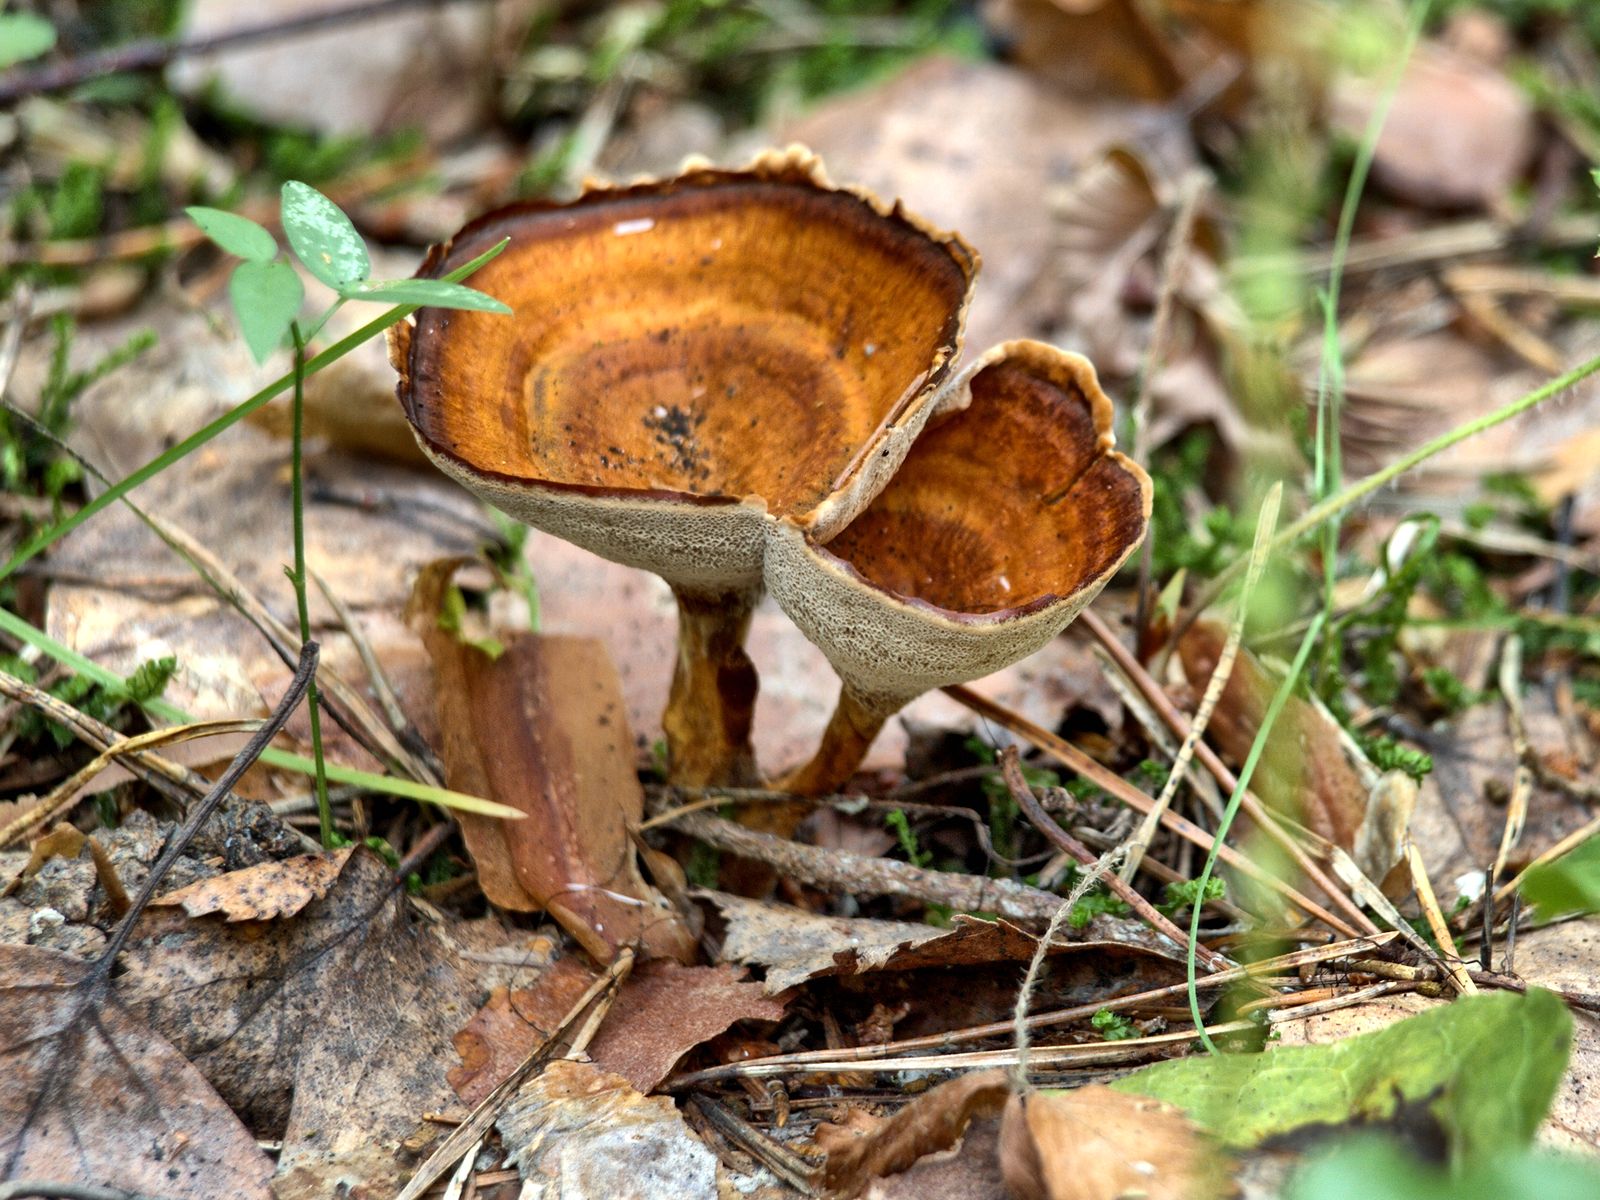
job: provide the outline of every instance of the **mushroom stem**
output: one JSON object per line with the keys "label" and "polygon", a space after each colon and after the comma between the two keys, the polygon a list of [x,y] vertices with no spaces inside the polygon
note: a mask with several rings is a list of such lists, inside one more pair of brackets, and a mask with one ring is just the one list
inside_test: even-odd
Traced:
{"label": "mushroom stem", "polygon": [[834,794],[852,778],[887,719],[904,706],[905,698],[867,695],[846,684],[815,753],[810,761],[781,778],[775,785],[778,789],[805,796]]}
{"label": "mushroom stem", "polygon": [[750,735],[759,677],[743,647],[760,588],[745,591],[701,593],[675,589],[679,614],[676,666],[663,722],[668,748],[669,782],[686,786],[748,786],[758,781]]}

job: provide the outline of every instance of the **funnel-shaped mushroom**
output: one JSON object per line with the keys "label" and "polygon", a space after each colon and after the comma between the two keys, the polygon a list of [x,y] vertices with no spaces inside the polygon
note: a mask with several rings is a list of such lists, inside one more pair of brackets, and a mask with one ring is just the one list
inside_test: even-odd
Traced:
{"label": "funnel-shaped mushroom", "polygon": [[843,682],[841,698],[815,757],[780,783],[786,789],[813,796],[835,790],[850,778],[885,720],[914,697],[937,687],[977,678],[1017,662],[1058,634],[1102,588],[1144,536],[1150,510],[1150,482],[1142,469],[1112,448],[1112,410],[1088,361],[1037,342],[1004,343],[978,360],[949,403],[965,407],[934,417],[887,488],[826,546],[801,527],[776,528],[767,553],[767,584],[786,613],[827,655]]}
{"label": "funnel-shaped mushroom", "polygon": [[754,772],[748,737],[757,681],[742,644],[761,581],[764,542],[775,516],[826,540],[851,520],[883,486],[920,430],[957,351],[977,256],[957,236],[935,232],[895,207],[829,184],[809,152],[765,154],[744,171],[692,167],[673,179],[591,190],[571,204],[522,204],[487,214],[430,254],[421,274],[437,277],[508,237],[511,245],[472,280],[514,308],[513,318],[423,308],[413,329],[398,325],[390,351],[401,376],[399,395],[422,448],[443,470],[507,513],[619,563],[655,571],[672,586],[679,604],[679,654],[665,721],[673,781],[691,784],[750,782]]}

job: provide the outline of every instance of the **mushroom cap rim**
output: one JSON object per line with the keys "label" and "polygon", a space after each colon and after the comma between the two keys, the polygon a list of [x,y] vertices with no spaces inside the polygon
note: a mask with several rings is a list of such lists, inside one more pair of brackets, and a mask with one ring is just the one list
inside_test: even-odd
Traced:
{"label": "mushroom cap rim", "polygon": [[1112,460],[1140,486],[1142,520],[1139,536],[1130,540],[1104,569],[1065,593],[1048,593],[1024,604],[980,613],[949,609],[918,597],[908,596],[869,579],[852,563],[819,544],[797,522],[784,520],[784,524],[797,525],[807,549],[824,568],[834,571],[851,582],[892,603],[958,628],[977,631],[999,627],[1071,602],[1087,591],[1098,591],[1112,578],[1145,539],[1152,510],[1152,486],[1149,475],[1133,460],[1118,450],[1108,450],[1101,456]]}
{"label": "mushroom cap rim", "polygon": [[[865,187],[836,184],[828,176],[818,155],[798,143],[762,152],[743,167],[721,167],[698,155],[689,156],[675,175],[641,176],[624,183],[605,183],[586,178],[580,195],[570,200],[538,198],[513,202],[474,217],[448,238],[430,246],[413,277],[434,279],[444,268],[457,244],[507,221],[554,214],[638,197],[667,196],[684,187],[731,185],[754,180],[805,185],[854,197],[880,218],[902,224],[945,249],[962,264],[967,283],[954,320],[954,337],[931,364],[922,386],[900,400],[898,410],[949,387],[955,380],[982,255],[959,232],[943,229],[907,210],[899,198],[886,201]],[[668,488],[631,488],[569,482],[500,471],[471,460],[427,434],[417,418],[420,397],[411,377],[412,339],[416,326],[414,317],[393,328],[391,337],[404,337],[405,345],[391,357],[398,374],[396,393],[415,435],[429,452],[459,465],[464,472],[488,482],[570,496],[703,508],[753,504],[770,513],[766,497],[694,492]],[[842,488],[836,485],[807,511],[784,516],[804,529],[812,526]],[[858,449],[847,474],[855,473],[867,452],[881,440],[882,428]]]}

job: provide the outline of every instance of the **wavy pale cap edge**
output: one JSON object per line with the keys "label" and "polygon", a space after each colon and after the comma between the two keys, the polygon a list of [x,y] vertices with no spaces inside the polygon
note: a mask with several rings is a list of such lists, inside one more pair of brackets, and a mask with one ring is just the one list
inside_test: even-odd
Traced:
{"label": "wavy pale cap edge", "polygon": [[[966,280],[948,344],[940,347],[922,375],[912,380],[874,432],[831,483],[827,495],[810,509],[790,517],[825,540],[857,516],[891,477],[951,380],[950,369],[960,358],[982,256],[960,233],[941,228],[910,211],[898,198],[888,202],[863,186],[834,184],[818,155],[802,145],[792,144],[782,149],[762,151],[743,167],[716,167],[700,156],[690,156],[673,176],[641,176],[625,183],[586,182],[584,191],[573,200],[537,199],[513,203],[480,215],[444,241],[430,246],[414,278],[436,278],[458,243],[495,222],[632,198],[672,194],[675,190],[754,181],[800,184],[856,198],[879,218],[897,222],[950,253]],[[396,395],[420,445],[432,460],[454,460],[460,473],[478,475],[503,487],[526,487],[575,496],[589,495],[647,504],[710,505],[767,504],[765,497],[659,489],[610,488],[500,473],[479,466],[423,435],[413,414],[415,398],[410,367],[415,322],[408,318],[388,330],[389,358],[397,374]]]}
{"label": "wavy pale cap edge", "polygon": [[[1077,387],[1089,402],[1099,442],[1095,462],[1108,461],[1139,487],[1139,530],[1094,575],[1078,580],[1069,592],[1045,595],[1025,605],[983,613],[959,612],[894,592],[865,577],[854,565],[828,550],[792,521],[772,520],[763,569],[767,587],[787,615],[823,651],[849,688],[885,713],[933,687],[978,678],[1023,659],[1062,631],[1099,593],[1132,554],[1147,532],[1152,502],[1151,479],[1136,463],[1114,449],[1113,409],[1087,359],[1033,341],[1017,341],[994,347],[961,375],[965,384],[983,367],[1005,359],[1022,358],[1048,378]],[[971,401],[954,387],[942,412],[957,411]]]}
{"label": "wavy pale cap edge", "polygon": [[1020,362],[1035,374],[1060,388],[1075,390],[1087,399],[1096,434],[1095,460],[1109,459],[1139,484],[1141,495],[1141,534],[1130,541],[1106,569],[1067,592],[1046,594],[1025,605],[978,614],[951,610],[914,597],[903,596],[869,580],[849,562],[826,549],[826,540],[801,524],[780,519],[780,523],[799,525],[820,565],[885,597],[888,601],[925,614],[931,619],[970,629],[996,625],[1067,601],[1088,587],[1097,591],[1113,576],[1142,541],[1152,513],[1153,494],[1150,476],[1133,460],[1115,448],[1115,407],[1100,385],[1095,367],[1085,356],[1032,339],[1014,339],[992,347],[970,363],[935,396],[928,419],[963,411],[971,404],[971,381],[986,368],[1004,361]]}

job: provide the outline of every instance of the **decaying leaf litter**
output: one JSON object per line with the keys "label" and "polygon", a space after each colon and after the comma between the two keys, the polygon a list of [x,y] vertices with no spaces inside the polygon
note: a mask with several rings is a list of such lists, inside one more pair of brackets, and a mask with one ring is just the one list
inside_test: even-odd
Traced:
{"label": "decaying leaf litter", "polygon": [[[10,70],[4,369],[7,546],[0,875],[8,1178],[100,1185],[158,1195],[764,1194],[1098,1196],[1592,1189],[1591,1168],[1528,1147],[1593,1155],[1593,819],[1596,714],[1593,321],[1596,36],[1585,14],[1524,7],[1017,1],[980,6],[563,6],[544,16],[514,3],[375,6],[317,31],[284,6],[196,5],[172,46],[93,64],[94,47],[171,27],[0,16],[0,47],[48,56]],[[225,310],[235,263],[182,215],[190,204],[242,211],[302,251],[279,181],[312,178],[372,247],[300,278],[308,313],[417,271],[424,247],[508,200],[570,201],[586,175],[674,177],[688,153],[732,170],[798,141],[836,181],[888,198],[982,254],[960,356],[893,371],[845,310],[818,307],[852,379],[900,378],[885,399],[929,411],[843,435],[906,463],[852,493],[854,462],[820,480],[845,506],[821,518],[756,487],[785,530],[757,573],[778,596],[673,642],[705,591],[625,548],[614,564],[506,519],[424,465],[380,338],[355,339],[381,309],[340,305],[309,346],[303,415],[305,571],[338,847],[320,845],[307,707],[279,704],[300,651],[289,563],[292,411],[278,341],[242,341]],[[1153,480],[1149,525],[1109,553],[1115,579],[1063,636],[973,686],[902,612],[992,614],[1057,491],[979,439],[958,484],[933,453],[967,395],[1021,412],[1016,393],[964,375],[991,345],[1026,337],[1085,354],[1112,400],[1118,444]],[[732,489],[798,461],[774,420],[736,438],[691,394],[614,452],[634,488]],[[628,350],[628,292],[589,279],[559,299],[612,318],[623,381],[675,379],[681,362],[814,392],[804,327],[757,348],[679,303],[656,349]],[[211,782],[274,707],[289,723],[141,904],[153,865]],[[841,704],[811,788],[803,775],[846,680],[867,693],[908,645],[920,695],[872,739],[873,702]],[[659,717],[684,653],[720,654],[745,644],[679,721]],[[759,273],[788,270],[769,245],[731,268],[732,308],[773,316]],[[893,631],[874,645],[816,601],[839,563],[859,622]],[[507,805],[516,821],[413,802],[443,788]],[[966,541],[933,537],[926,498],[954,494]],[[1044,389],[1052,357],[1013,351],[992,360]],[[205,58],[192,46],[251,18],[267,31]],[[741,186],[705,165],[666,194]],[[94,498],[154,461],[131,506]],[[506,258],[474,278],[491,294],[517,279]],[[162,455],[218,418],[226,426],[179,458]],[[341,146],[340,129],[422,132]],[[120,93],[80,85],[119,66]],[[768,187],[814,188],[787,165]],[[238,103],[223,120],[209,71]],[[713,451],[734,475],[705,484]]]}

